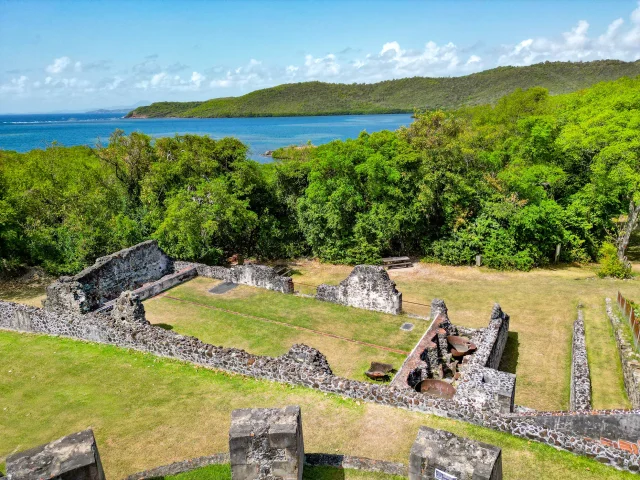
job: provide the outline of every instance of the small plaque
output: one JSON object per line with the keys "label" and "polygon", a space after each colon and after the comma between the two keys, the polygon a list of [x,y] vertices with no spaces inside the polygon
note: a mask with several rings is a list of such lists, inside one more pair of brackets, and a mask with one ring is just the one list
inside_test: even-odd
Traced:
{"label": "small plaque", "polygon": [[434,478],[437,480],[457,480],[457,477],[456,477],[441,470],[437,469],[435,469],[435,474]]}

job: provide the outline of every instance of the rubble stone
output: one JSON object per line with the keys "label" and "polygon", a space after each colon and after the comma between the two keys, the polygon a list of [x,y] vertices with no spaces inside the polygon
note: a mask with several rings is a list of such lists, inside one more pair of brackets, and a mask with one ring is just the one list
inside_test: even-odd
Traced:
{"label": "rubble stone", "polygon": [[105,480],[104,474],[94,436],[92,430],[87,430],[72,434],[45,445],[39,446],[23,452],[11,455],[7,459],[6,463],[8,480],[40,480],[44,479],[61,480]]}
{"label": "rubble stone", "polygon": [[111,313],[112,318],[120,321],[135,322],[146,324],[151,323],[146,320],[144,306],[139,297],[131,291],[125,291],[116,300]]}
{"label": "rubble stone", "polygon": [[241,409],[232,411],[231,427],[229,433],[229,446],[232,475],[233,480],[301,480],[304,462],[304,450],[300,407],[296,406],[289,406],[281,409],[274,408],[258,409]]}
{"label": "rubble stone", "polygon": [[322,284],[317,287],[316,299],[354,307],[398,315],[402,310],[402,295],[396,288],[396,284],[392,281],[384,268],[380,266],[366,265],[357,265],[346,279],[337,286]]}
{"label": "rubble stone", "polygon": [[155,281],[168,274],[173,273],[173,262],[158,246],[155,241],[151,240],[97,259],[95,264],[70,277],[63,276],[46,288],[47,296],[42,305],[48,310],[66,310],[83,314],[95,310],[107,302],[116,298],[125,290],[134,290],[146,283]]}
{"label": "rubble stone", "polygon": [[446,431],[438,430],[423,426],[419,431],[416,439],[411,449],[409,460],[409,480],[425,480],[429,479],[448,480],[502,480],[502,462],[501,449],[495,446],[463,438]]}

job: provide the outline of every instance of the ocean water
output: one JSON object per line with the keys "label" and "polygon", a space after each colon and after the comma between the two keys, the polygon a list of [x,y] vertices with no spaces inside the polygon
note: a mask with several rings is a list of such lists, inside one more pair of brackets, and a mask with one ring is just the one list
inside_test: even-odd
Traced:
{"label": "ocean water", "polygon": [[337,139],[356,138],[363,129],[370,133],[383,130],[394,130],[403,125],[408,126],[412,120],[410,114],[385,115],[357,115],[302,117],[226,118],[204,119],[126,119],[114,113],[89,114],[0,115],[0,149],[23,152],[43,147],[54,141],[65,146],[85,145],[94,146],[97,142],[107,143],[110,134],[116,129],[121,129],[128,133],[139,131],[156,138],[181,134],[206,134],[216,139],[232,135],[250,146],[250,157],[262,163],[272,160],[262,155],[266,151],[293,144],[305,144],[310,140],[315,146]]}

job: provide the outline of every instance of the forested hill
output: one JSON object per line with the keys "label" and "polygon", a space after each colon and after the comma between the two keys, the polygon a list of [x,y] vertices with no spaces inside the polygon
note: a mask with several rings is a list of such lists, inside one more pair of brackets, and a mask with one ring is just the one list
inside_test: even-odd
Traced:
{"label": "forested hill", "polygon": [[141,118],[168,117],[241,117],[400,113],[436,109],[453,109],[461,106],[494,103],[501,97],[519,88],[525,89],[536,86],[545,87],[552,94],[567,93],[588,87],[598,82],[617,79],[624,76],[635,77],[640,74],[640,61],[626,62],[611,60],[588,62],[547,62],[524,67],[501,67],[461,77],[436,78],[418,77],[393,80],[370,84],[340,84],[317,82],[309,82],[290,84],[255,91],[240,97],[219,98],[201,102],[159,102],[133,110],[126,117]]}

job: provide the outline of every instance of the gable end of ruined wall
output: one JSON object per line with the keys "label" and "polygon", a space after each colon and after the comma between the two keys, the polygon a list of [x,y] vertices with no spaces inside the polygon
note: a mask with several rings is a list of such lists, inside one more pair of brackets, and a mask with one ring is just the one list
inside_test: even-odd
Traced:
{"label": "gable end of ruined wall", "polygon": [[323,301],[392,314],[400,314],[402,310],[402,295],[396,288],[396,284],[392,281],[384,268],[380,266],[366,265],[357,265],[346,279],[337,286],[323,284],[317,287],[316,298]]}

